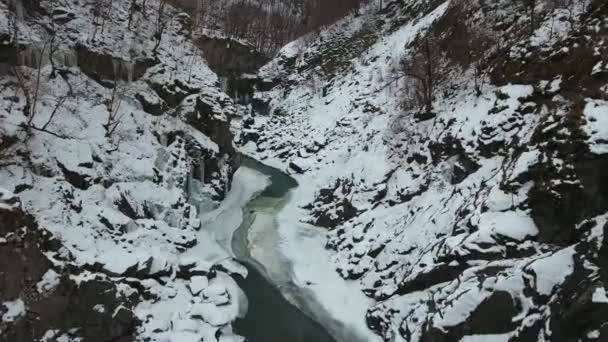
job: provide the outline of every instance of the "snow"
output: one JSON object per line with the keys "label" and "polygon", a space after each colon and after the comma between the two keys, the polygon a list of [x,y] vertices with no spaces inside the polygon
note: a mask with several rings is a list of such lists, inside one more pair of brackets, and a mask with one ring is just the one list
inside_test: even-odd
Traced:
{"label": "snow", "polygon": [[[528,195],[536,185],[538,168],[550,160],[558,169],[567,163],[545,153],[545,141],[539,142],[539,127],[549,127],[554,109],[536,102],[539,90],[548,96],[561,95],[565,80],[558,73],[537,84],[485,84],[480,96],[473,94],[470,75],[453,72],[449,84],[435,102],[436,117],[425,121],[415,120],[414,112],[401,107],[403,85],[391,78],[400,59],[410,53],[405,46],[451,8],[448,1],[386,31],[378,24],[379,39],[372,42],[357,59],[335,62],[346,65],[337,74],[325,75],[307,60],[354,46],[353,37],[360,24],[333,27],[323,33],[322,43],[301,46],[293,43],[259,73],[262,77],[285,79],[282,85],[254,96],[269,100],[271,114],[277,108],[284,114],[254,116],[255,123],[250,130],[261,135],[258,143],[250,142],[240,148],[243,152],[289,173],[300,183],[274,221],[272,207],[257,215],[249,235],[253,257],[266,267],[272,278],[284,281],[287,273],[297,287],[310,289],[301,293],[324,307],[315,314],[344,322],[363,340],[367,339],[363,316],[379,320],[375,327],[385,340],[420,341],[425,323],[448,330],[467,320],[483,300],[498,290],[508,293],[519,306],[515,321],[545,319],[549,316],[533,316],[538,304],[529,297],[531,292],[551,297],[575,269],[572,247],[560,249],[540,241],[541,226],[533,218]],[[565,13],[557,9],[553,35],[546,17],[526,44],[545,51],[570,36],[569,23],[557,20]],[[360,211],[354,217],[326,229],[312,225],[318,212],[337,220],[341,201],[347,201]],[[601,136],[608,123],[586,120],[584,130],[596,131],[589,140],[592,151],[603,144]],[[513,4],[505,1],[497,6],[496,23],[521,20],[507,9]],[[507,341],[513,334],[465,336],[463,341]],[[589,99],[585,116],[600,116],[605,103]],[[466,167],[465,156],[475,165],[462,179],[454,183],[455,166]],[[275,64],[288,57],[296,59],[293,70],[280,69]],[[322,190],[335,196],[326,203],[315,202]],[[337,181],[349,181],[350,189],[333,189]],[[305,171],[295,175],[291,162]],[[276,225],[279,233],[264,228]],[[280,251],[271,248],[279,240]],[[475,12],[474,22],[483,15]]]}
{"label": "snow", "polygon": [[[386,340],[404,342],[400,331],[409,330],[413,342],[420,340],[425,322],[446,330],[463,322],[493,291],[506,291],[521,309],[513,322],[536,319],[551,312],[532,302],[529,293],[551,297],[575,269],[575,246],[561,248],[541,241],[529,207],[528,194],[534,185],[530,171],[549,158],[560,168],[566,162],[546,154],[533,138],[541,124],[552,119],[553,108],[530,114],[540,84],[486,84],[479,97],[468,88],[470,75],[448,74],[453,89],[437,96],[435,118],[421,122],[402,106],[404,82],[392,79],[400,59],[412,52],[405,48],[446,14],[454,2],[412,2],[389,11],[401,11],[394,18],[370,11],[330,27],[309,47],[301,40],[288,45],[258,75],[286,81],[272,91],[256,94],[257,99],[269,99],[271,109],[281,109],[287,115],[258,117],[252,130],[263,138],[239,149],[288,173],[293,162],[306,172],[294,176],[300,184],[284,201],[266,198],[254,203],[258,210],[247,237],[253,258],[265,266],[267,276],[283,290],[286,297],[327,327],[339,340],[364,342]],[[221,341],[242,341],[229,324],[246,313],[247,300],[232,278],[223,272],[211,275],[212,266],[245,276],[247,272],[236,260],[231,241],[244,219],[242,208],[270,184],[267,176],[246,167],[237,171],[225,201],[216,203],[217,186],[227,179],[226,165],[221,165],[221,179],[206,184],[193,170],[194,163],[220,157],[220,145],[186,123],[184,113],[194,111],[197,100],[209,105],[223,121],[237,110],[218,88],[219,80],[183,34],[178,20],[172,22],[158,52],[158,64],[149,68],[139,80],[132,79],[134,58],[150,56],[154,24],[145,17],[153,12],[135,16],[134,30],[123,29],[127,3],[114,3],[116,12],[92,49],[112,56],[114,68],[129,68],[121,110],[126,115],[113,136],[108,137],[105,130],[110,92],[76,69],[74,43],[91,43],[92,17],[79,0],[76,18],[58,32],[74,91],[47,129],[66,138],[36,132],[26,141],[27,161],[14,157],[0,172],[0,210],[22,206],[65,247],[52,260],[77,267],[98,266],[117,283],[119,297],[138,293],[122,279],[139,282],[149,296],[132,310],[142,322],[137,339],[165,342],[212,340],[221,331]],[[551,9],[552,14],[543,16],[525,42],[531,48],[545,52],[569,38],[571,29],[565,9]],[[582,123],[592,153],[608,154],[608,101],[587,98]],[[10,84],[1,83],[0,100],[0,134],[23,139],[23,99]],[[316,203],[331,219],[339,219],[339,201],[346,200],[359,210],[356,216],[327,229],[314,226],[309,206],[322,191],[345,179],[352,186],[333,191],[334,203]],[[194,92],[168,114],[157,117],[143,111],[134,94],[155,103],[160,99],[152,87],[172,87],[178,82]],[[44,63],[40,101],[34,123],[39,128],[48,120],[59,98],[69,91],[62,78],[49,79],[50,65]],[[353,48],[357,54],[330,78],[310,60],[323,55],[325,46]],[[37,43],[25,47],[22,58],[30,62],[44,36],[40,25],[20,22],[20,30]],[[540,82],[542,95],[561,94],[565,79],[555,74]],[[51,269],[35,287],[42,293],[55,288],[60,276]],[[462,341],[507,341],[511,334],[464,336]],[[456,166],[465,167],[465,156],[475,165],[462,180],[454,181]],[[513,20],[518,26],[523,21],[499,9],[495,26]],[[96,273],[87,271],[69,277],[79,284],[96,278]],[[377,319],[381,336],[376,336],[366,325],[366,316]],[[605,289],[596,287],[593,302],[607,302]],[[589,236],[601,245],[603,233],[600,223]],[[293,71],[279,66],[278,60],[297,59]],[[370,36],[360,42],[358,34],[373,21]],[[445,267],[458,276],[432,275],[438,267]],[[533,52],[518,45],[511,50],[512,57]],[[18,317],[24,309],[15,302],[6,307]],[[598,62],[591,73],[599,75],[607,63]],[[430,285],[420,288],[420,278],[430,274]],[[87,184],[67,180],[70,171]],[[192,149],[203,151],[206,157],[192,156]],[[355,42],[365,45],[362,53],[352,46]],[[13,192],[21,185],[18,204]],[[193,275],[178,277],[183,268]],[[448,146],[448,137],[461,146]],[[24,69],[31,79],[34,70]]]}
{"label": "snow", "polygon": [[37,283],[36,287],[39,293],[46,293],[53,290],[59,283],[60,281],[60,275],[56,272],[50,268],[43,276],[41,280]]}
{"label": "snow", "polygon": [[608,296],[606,295],[606,291],[604,287],[599,287],[594,290],[592,299],[593,303],[597,303],[606,304],[608,303]]}
{"label": "snow", "polygon": [[58,330],[47,330],[40,340],[40,342],[78,342],[82,341],[82,338],[72,336],[71,334],[63,333],[62,333]]}
{"label": "snow", "polygon": [[231,242],[234,232],[238,229],[242,222],[243,218],[242,208],[257,194],[268,186],[269,182],[268,177],[254,170],[242,167],[235,174],[233,180],[233,186],[218,208],[210,212],[201,214],[200,219],[203,228],[201,230],[198,238],[199,244],[180,257],[182,258],[201,259],[213,264],[235,256],[232,250]]}
{"label": "snow", "polygon": [[545,295],[550,295],[558,285],[559,285],[574,271],[574,261],[573,257],[575,253],[574,248],[567,248],[550,255],[538,259],[531,264],[530,263],[529,269],[533,270],[536,275],[535,280],[535,287],[538,292]]}
{"label": "snow", "polygon": [[587,334],[587,338],[594,339],[596,339],[600,337],[600,331],[598,330],[593,330],[595,331],[591,331]]}
{"label": "snow", "polygon": [[571,18],[576,18],[585,12],[589,5],[590,1],[588,0],[581,0],[571,4],[569,8],[555,8],[549,16],[549,20],[543,20],[541,24],[530,38],[530,46],[535,47],[540,47],[548,50],[558,42],[567,38],[574,28]]}
{"label": "snow", "polygon": [[[338,275],[331,263],[331,255],[324,247],[326,238],[324,232],[318,228],[299,222],[300,218],[304,216],[298,205],[305,197],[310,195],[310,187],[304,185],[297,189],[308,188],[300,193],[296,192],[277,217],[279,233],[282,242],[280,246],[282,254],[289,260],[292,266],[292,281],[304,292],[304,298],[310,298],[320,304],[329,317],[343,324],[343,326],[329,326],[329,332],[341,340],[345,338],[351,341],[380,341],[379,337],[371,332],[366,326],[364,318],[366,310],[374,302],[364,296],[355,282],[347,282]],[[325,317],[317,317],[321,319],[328,319]],[[299,184],[307,184],[305,181]]]}
{"label": "snow", "polygon": [[[181,341],[203,336],[209,334],[207,326],[218,328],[227,325],[238,317],[243,317],[247,311],[248,302],[245,295],[230,276],[219,272],[216,278],[211,279],[207,276],[193,276],[187,281],[177,281],[169,292],[157,283],[152,286],[161,298],[157,303],[142,303],[135,309],[139,317],[156,317],[144,322],[145,335],[154,335],[160,341]],[[221,264],[227,269],[246,276],[246,269],[231,260],[234,256],[231,246],[232,236],[243,220],[242,208],[253,197],[268,186],[268,178],[259,172],[246,168],[240,168],[234,175],[232,188],[217,209],[200,215],[201,228],[197,236],[198,244],[180,255],[178,263],[182,265],[195,265],[192,271],[200,270],[206,273],[213,264]],[[224,334],[226,341],[241,341],[239,337],[228,331]],[[169,329],[169,322],[173,322],[174,329]],[[154,333],[168,330],[173,332]]]}
{"label": "snow", "polygon": [[538,231],[532,219],[526,214],[518,212],[508,211],[510,212],[490,212],[482,214],[479,223],[479,235],[487,234],[491,235],[498,234],[518,241],[522,241],[526,239],[537,235]]}
{"label": "snow", "polygon": [[190,278],[190,283],[189,287],[192,294],[194,295],[198,295],[198,294],[209,286],[209,281],[207,277],[205,276],[195,276]]}
{"label": "snow", "polygon": [[18,202],[16,196],[11,192],[4,188],[0,187],[0,209],[2,210],[6,210],[11,211],[16,208],[17,208],[18,204]]}
{"label": "snow", "polygon": [[463,337],[460,341],[461,342],[508,342],[511,336],[511,334],[499,334],[495,335],[472,335]]}
{"label": "snow", "polygon": [[93,308],[96,312],[103,313],[101,314],[105,313],[106,309],[105,309],[104,305],[100,304],[96,304]]}
{"label": "snow", "polygon": [[[0,80],[0,145],[7,138],[18,140],[10,148],[0,168],[0,210],[20,206],[63,247],[56,253],[48,253],[57,269],[100,269],[99,273],[86,271],[68,276],[79,285],[100,277],[111,277],[117,288],[117,301],[145,292],[153,294],[144,298],[133,310],[144,324],[134,338],[168,341],[175,332],[172,323],[189,317],[191,304],[203,299],[191,293],[190,288],[202,293],[206,286],[201,278],[177,279],[177,273],[185,262],[197,274],[204,274],[218,261],[205,246],[217,245],[212,234],[202,225],[201,217],[217,208],[220,191],[229,184],[230,162],[223,149],[209,137],[187,123],[183,113],[191,109],[199,98],[215,110],[214,119],[224,120],[235,111],[231,101],[217,86],[218,77],[210,70],[178,20],[170,20],[151,67],[142,75],[135,75],[137,61],[151,57],[155,20],[147,20],[156,16],[157,0],[148,1],[145,12],[136,11],[130,29],[126,28],[130,3],[112,2],[112,15],[93,40],[93,8],[96,4],[79,0],[63,4],[66,10],[74,14],[74,19],[55,26],[58,53],[53,60],[65,71],[65,77],[50,77],[51,66],[47,57],[42,64],[39,94],[33,124],[52,133],[33,131],[28,137],[20,127],[28,119],[24,115],[25,95],[16,88],[14,78],[4,73]],[[110,59],[115,72],[121,68],[127,75],[117,81],[120,123],[112,134],[106,129],[112,92],[84,73],[93,71],[79,66],[77,46]],[[199,321],[194,335],[210,341],[220,329],[228,339],[239,340],[231,331],[230,324],[247,304],[232,278],[218,271],[216,287],[224,286],[232,298],[225,308],[209,307],[226,317],[220,327]],[[160,99],[155,89],[174,86],[176,82],[188,89],[189,96],[180,105],[157,117],[144,111],[137,95],[152,102]],[[32,66],[32,57],[41,48],[32,42],[42,42],[46,36],[46,18],[44,14],[39,22],[24,17],[19,24],[24,47],[21,58]],[[50,269],[35,286],[43,294],[53,290],[61,276]],[[206,183],[194,178],[194,164],[203,169],[214,161],[218,169]],[[50,331],[45,338],[72,342],[78,338]],[[20,69],[26,79],[36,79],[36,71],[26,65]],[[242,273],[242,267],[224,262],[226,269]],[[231,254],[219,245],[216,249],[223,259]],[[0,3],[0,19],[7,18],[4,5]],[[169,5],[166,9],[167,17],[178,15]],[[221,223],[204,222],[219,232]],[[13,193],[20,185],[19,202]],[[229,238],[229,232],[221,232],[221,239]],[[98,312],[105,312],[105,307],[95,307]],[[55,118],[47,123],[56,108]],[[130,286],[134,282],[141,283],[140,287]],[[40,2],[48,11],[48,2]]]}
{"label": "snow", "polygon": [[[152,281],[148,285],[149,290],[158,297],[157,301],[140,303],[135,309],[135,314],[143,318],[142,333],[156,341],[171,342],[183,341],[179,338],[188,338],[209,339],[214,338],[217,328],[225,329],[226,325],[238,318],[243,316],[247,309],[247,301],[243,293],[231,277],[222,273],[218,273],[216,278],[210,280],[209,285],[201,293],[193,295],[188,287],[192,285],[190,281],[173,281],[170,286],[164,286]],[[234,336],[230,328],[224,332],[228,336]]]}
{"label": "snow", "polygon": [[2,316],[2,322],[13,322],[24,316],[26,313],[26,309],[25,304],[22,299],[17,299],[16,301],[5,302],[1,305],[4,307],[4,313]]}
{"label": "snow", "polygon": [[608,153],[608,101],[588,99],[584,110],[584,114],[586,122],[584,126],[585,131],[589,137],[590,148],[593,153],[600,154],[604,154]]}

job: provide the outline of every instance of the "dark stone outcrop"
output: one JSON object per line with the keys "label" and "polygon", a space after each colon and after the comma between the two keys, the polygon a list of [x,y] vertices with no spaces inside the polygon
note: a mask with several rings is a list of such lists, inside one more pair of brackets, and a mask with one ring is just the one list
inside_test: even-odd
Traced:
{"label": "dark stone outcrop", "polygon": [[75,171],[70,170],[60,162],[56,162],[64,175],[65,179],[71,184],[75,187],[82,190],[87,190],[91,185],[91,176],[81,174]]}
{"label": "dark stone outcrop", "polygon": [[153,115],[157,116],[161,115],[168,109],[166,103],[162,99],[158,98],[149,98],[151,97],[139,93],[134,96],[141,104],[144,111]]}
{"label": "dark stone outcrop", "polygon": [[411,279],[405,281],[400,284],[396,293],[401,295],[417,291],[420,291],[438,284],[456,279],[461,272],[467,268],[467,266],[463,264],[458,264],[454,266],[447,264],[438,264],[431,270],[427,272],[421,272]]}
{"label": "dark stone outcrop", "polygon": [[[608,180],[605,176],[605,171],[608,167],[608,156],[592,154],[586,144],[586,136],[582,131],[580,118],[573,115],[564,119],[548,131],[542,124],[538,129],[534,138],[540,142],[545,142],[544,155],[553,157],[546,157],[528,174],[528,179],[533,180],[534,184],[529,193],[529,201],[532,217],[539,229],[540,233],[539,237],[541,241],[564,245],[578,242],[582,232],[575,229],[576,225],[582,221],[603,213],[608,210]],[[554,165],[553,158],[559,158],[564,165]]]}
{"label": "dark stone outcrop", "polygon": [[[144,57],[138,58],[133,61],[126,61],[121,58],[110,55],[110,54],[82,44],[77,44],[76,49],[78,66],[81,70],[85,74],[101,84],[107,85],[117,79],[128,81],[130,77],[132,81],[138,80],[144,75],[148,68],[158,63],[156,59],[149,57]],[[132,63],[132,70],[130,71],[127,65]]]}
{"label": "dark stone outcrop", "polygon": [[13,42],[12,44],[11,37],[7,34],[0,34],[0,63],[4,63],[13,65],[17,63],[18,48]]}
{"label": "dark stone outcrop", "polygon": [[464,335],[478,335],[501,334],[507,333],[513,331],[517,325],[511,319],[516,315],[518,311],[512,297],[508,292],[500,291],[496,291],[487,298],[471,313],[466,321],[456,326],[448,328],[444,331],[436,327],[431,327],[421,336],[421,341],[426,342],[444,342],[459,341]]}
{"label": "dark stone outcrop", "polygon": [[[0,324],[0,341],[23,342],[38,341],[50,330],[58,331],[55,338],[66,335],[82,338],[82,342],[103,342],[107,341],[126,342],[132,341],[138,321],[130,309],[133,305],[135,298],[125,298],[120,295],[114,283],[99,276],[95,279],[84,281],[79,284],[69,277],[69,271],[80,272],[80,270],[56,269],[42,252],[56,250],[59,246],[58,242],[52,239],[48,233],[38,227],[34,219],[17,207],[13,210],[0,209],[0,234],[7,241],[0,244],[0,302],[22,300],[26,309],[24,316],[18,317],[12,322],[4,322]],[[37,285],[47,272],[54,272],[57,278],[55,286],[40,292]],[[4,307],[0,306],[0,314],[3,314]]]}
{"label": "dark stone outcrop", "polygon": [[357,208],[353,206],[348,197],[352,190],[352,181],[345,179],[338,179],[333,187],[320,190],[318,195],[314,202],[304,208],[310,210],[312,218],[311,223],[317,226],[332,229],[349,220],[357,216],[360,212]]}
{"label": "dark stone outcrop", "polygon": [[210,68],[220,76],[238,76],[245,73],[255,73],[258,69],[269,61],[268,57],[257,51],[252,47],[230,38],[203,36],[196,37],[195,43],[203,52]]}
{"label": "dark stone outcrop", "polygon": [[184,99],[190,95],[196,94],[201,90],[198,88],[193,88],[176,79],[169,83],[161,83],[151,82],[150,86],[165,103],[171,108],[178,106]]}

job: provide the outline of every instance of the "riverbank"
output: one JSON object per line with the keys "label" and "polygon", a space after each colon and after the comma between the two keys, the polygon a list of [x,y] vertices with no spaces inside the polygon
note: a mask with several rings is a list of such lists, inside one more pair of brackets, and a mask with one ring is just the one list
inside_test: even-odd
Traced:
{"label": "riverbank", "polygon": [[[296,186],[298,182],[279,169],[261,163],[249,158],[244,158],[244,166],[265,174],[269,178],[271,185],[246,205],[243,225],[234,233],[233,248],[239,259],[245,260],[252,265],[267,279],[280,289],[282,295],[307,315],[323,325],[336,341],[361,342],[380,341],[379,337],[373,334],[366,326],[363,318],[369,300],[355,285],[340,278],[333,268],[328,251],[324,247],[326,239],[324,230],[304,223],[305,214],[301,208],[303,198],[310,195],[309,188],[303,185]],[[296,339],[292,341],[324,341],[316,339]],[[299,184],[310,184],[311,180],[303,179]]]}
{"label": "riverbank", "polygon": [[[186,260],[195,259],[211,265],[219,265],[233,272],[233,277],[236,281],[231,292],[237,294],[239,288],[244,292],[244,296],[238,295],[238,318],[234,323],[235,333],[245,337],[250,342],[282,342],[286,341],[299,342],[336,342],[318,321],[311,319],[307,311],[300,308],[307,308],[311,303],[299,302],[300,305],[294,305],[293,294],[299,291],[295,287],[285,292],[285,285],[291,277],[290,268],[285,258],[279,256],[279,249],[274,240],[269,240],[269,244],[264,246],[279,263],[278,265],[261,264],[252,255],[252,251],[259,251],[261,246],[249,240],[250,227],[262,225],[268,233],[276,232],[275,217],[289,197],[289,191],[298,185],[295,180],[280,171],[244,157],[243,165],[235,174],[232,188],[223,202],[216,210],[201,215],[202,228],[200,234],[199,244],[182,257]],[[285,275],[278,279],[279,274]]]}

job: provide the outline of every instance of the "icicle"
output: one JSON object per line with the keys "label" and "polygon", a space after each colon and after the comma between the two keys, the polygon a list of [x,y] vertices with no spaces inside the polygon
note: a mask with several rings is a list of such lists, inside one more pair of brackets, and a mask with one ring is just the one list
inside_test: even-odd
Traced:
{"label": "icicle", "polygon": [[127,62],[126,61],[127,76],[127,80],[129,84],[132,83],[133,79],[133,77],[134,63],[131,61]]}
{"label": "icicle", "polygon": [[200,163],[200,182],[204,184],[205,182],[205,162],[203,158],[202,161]]}
{"label": "icicle", "polygon": [[226,77],[221,77],[219,78],[220,84],[220,88],[223,92],[227,93],[228,89],[228,78]]}
{"label": "icicle", "polygon": [[65,67],[69,68],[77,66],[77,54],[75,50],[70,49],[63,52],[63,62]]}
{"label": "icicle", "polygon": [[120,69],[120,62],[114,58],[112,58],[112,62],[113,68],[114,77],[118,79],[120,74],[119,75]]}

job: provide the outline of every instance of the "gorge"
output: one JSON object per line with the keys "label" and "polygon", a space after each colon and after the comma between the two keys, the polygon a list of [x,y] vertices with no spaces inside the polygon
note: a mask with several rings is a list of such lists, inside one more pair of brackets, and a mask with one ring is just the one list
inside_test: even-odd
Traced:
{"label": "gorge", "polygon": [[608,83],[608,2],[600,0],[563,1],[399,0],[370,1],[264,0],[171,0],[0,0],[0,341],[21,342],[287,342],[430,342],[605,341],[608,335],[608,265],[606,257],[608,217]]}

